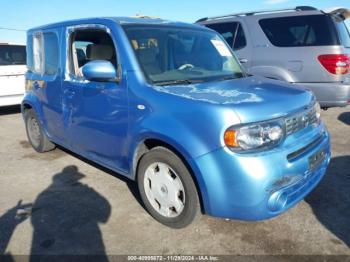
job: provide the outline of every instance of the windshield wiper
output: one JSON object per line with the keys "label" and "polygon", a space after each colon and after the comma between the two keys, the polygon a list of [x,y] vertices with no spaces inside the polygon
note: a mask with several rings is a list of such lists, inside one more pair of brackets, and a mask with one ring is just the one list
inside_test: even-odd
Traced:
{"label": "windshield wiper", "polygon": [[241,78],[245,76],[247,76],[243,73],[237,73],[230,75],[220,78],[219,81],[222,81],[234,79]]}
{"label": "windshield wiper", "polygon": [[163,81],[158,82],[154,82],[155,85],[163,86],[172,85],[190,84],[191,84],[203,82],[202,80],[195,80],[185,79],[181,79],[179,80]]}

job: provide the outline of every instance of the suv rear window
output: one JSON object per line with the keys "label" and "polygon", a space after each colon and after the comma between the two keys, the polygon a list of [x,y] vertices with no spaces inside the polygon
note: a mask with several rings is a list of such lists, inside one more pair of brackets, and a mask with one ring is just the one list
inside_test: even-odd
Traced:
{"label": "suv rear window", "polygon": [[0,45],[0,66],[9,65],[25,65],[26,63],[26,48],[25,46],[15,45]]}
{"label": "suv rear window", "polygon": [[281,47],[317,46],[337,45],[339,44],[336,33],[331,19],[325,15],[307,15],[305,16],[301,16],[285,17],[262,19],[259,22],[260,26],[271,43],[276,46]]}

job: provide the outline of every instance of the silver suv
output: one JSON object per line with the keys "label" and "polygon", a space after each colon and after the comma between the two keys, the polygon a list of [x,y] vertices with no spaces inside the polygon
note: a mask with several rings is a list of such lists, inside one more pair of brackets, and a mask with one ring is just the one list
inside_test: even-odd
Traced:
{"label": "silver suv", "polygon": [[197,23],[204,25],[221,33],[228,43],[234,50],[237,56],[249,73],[263,76],[269,78],[286,81],[292,83],[299,84],[313,91],[323,108],[345,106],[350,103],[350,36],[344,20],[350,17],[350,10],[345,8],[330,8],[326,10],[319,10],[313,7],[301,6],[292,9],[274,10],[240,13],[199,19]]}

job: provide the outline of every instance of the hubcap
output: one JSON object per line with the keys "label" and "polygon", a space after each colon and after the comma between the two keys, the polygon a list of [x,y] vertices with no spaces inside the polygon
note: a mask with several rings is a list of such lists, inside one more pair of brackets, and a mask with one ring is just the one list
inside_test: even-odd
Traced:
{"label": "hubcap", "polygon": [[179,216],[182,212],[184,208],[185,202],[185,191],[182,183],[179,177],[173,169],[168,165],[164,163],[157,162],[150,165],[146,170],[144,178],[144,187],[147,199],[151,204],[156,211],[163,216],[168,217],[175,217]]}
{"label": "hubcap", "polygon": [[28,121],[28,133],[30,140],[34,147],[38,147],[40,143],[40,128],[37,120],[33,117],[31,117]]}

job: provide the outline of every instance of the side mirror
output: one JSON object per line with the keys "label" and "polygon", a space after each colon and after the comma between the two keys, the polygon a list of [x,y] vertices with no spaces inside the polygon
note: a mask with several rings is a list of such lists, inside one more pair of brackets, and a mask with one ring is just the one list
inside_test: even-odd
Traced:
{"label": "side mirror", "polygon": [[112,81],[118,81],[116,69],[115,68],[112,64],[111,62],[103,60],[96,60],[94,61],[89,62],[82,67],[82,73],[84,77],[88,80],[93,81],[103,82]]}

